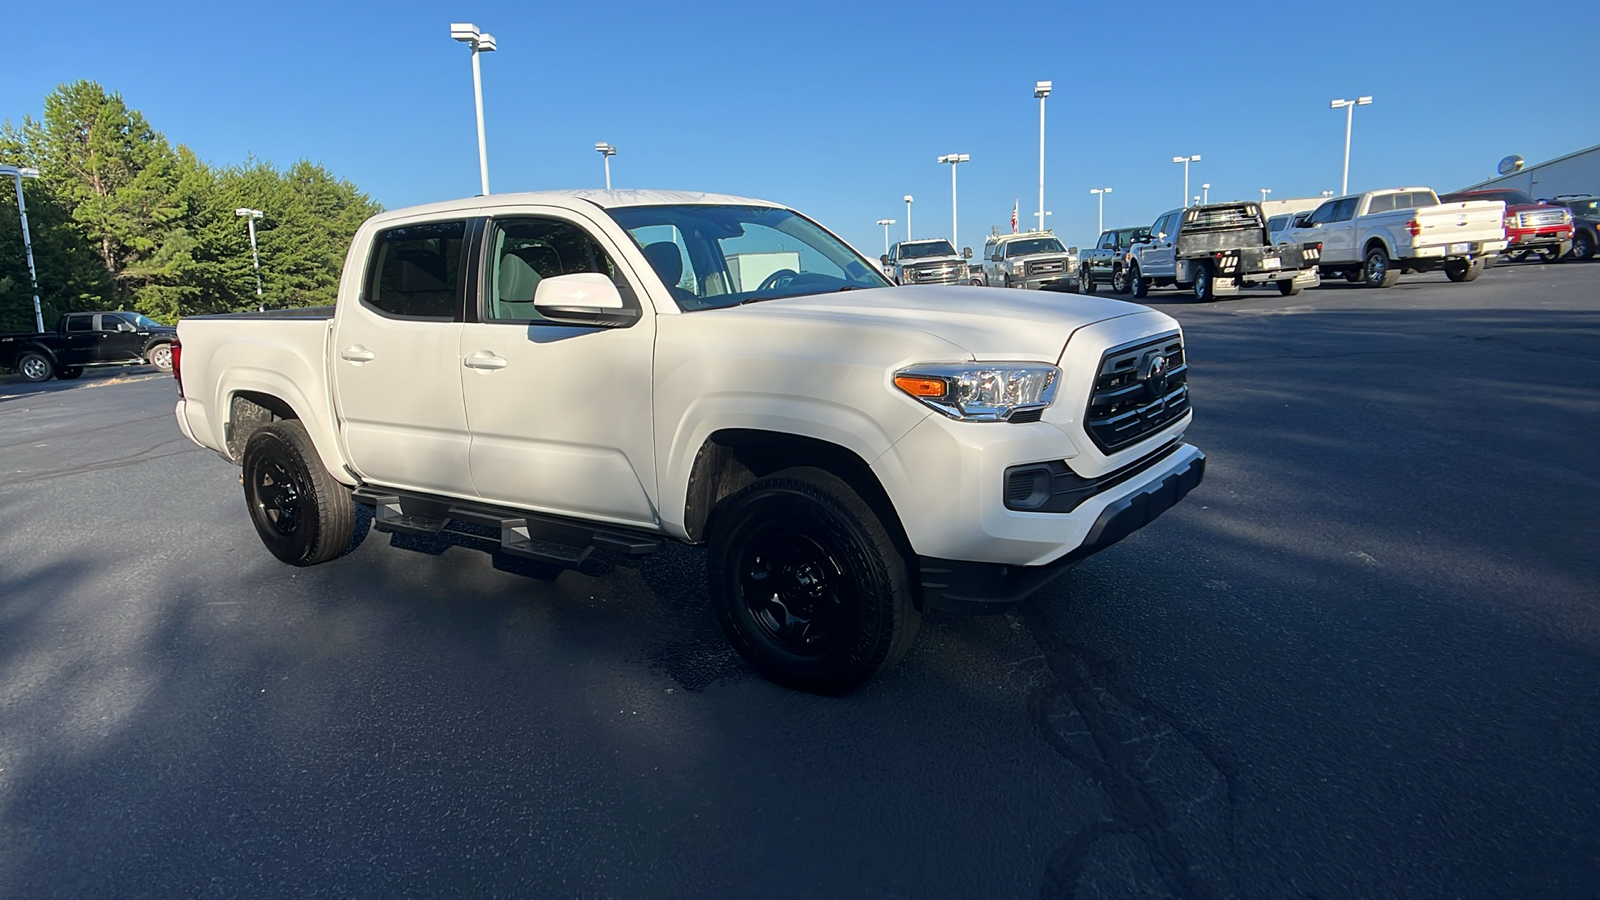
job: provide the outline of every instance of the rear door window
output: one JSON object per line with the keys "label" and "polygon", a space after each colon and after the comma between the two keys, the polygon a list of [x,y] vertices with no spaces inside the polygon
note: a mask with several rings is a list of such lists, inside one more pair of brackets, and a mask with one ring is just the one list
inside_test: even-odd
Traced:
{"label": "rear door window", "polygon": [[70,332],[89,332],[94,330],[93,323],[93,317],[89,315],[70,316],[67,322],[67,330]]}
{"label": "rear door window", "polygon": [[464,271],[462,259],[466,230],[465,220],[409,225],[380,232],[375,239],[368,272],[368,285],[362,303],[385,315],[397,318],[437,320],[460,320]]}

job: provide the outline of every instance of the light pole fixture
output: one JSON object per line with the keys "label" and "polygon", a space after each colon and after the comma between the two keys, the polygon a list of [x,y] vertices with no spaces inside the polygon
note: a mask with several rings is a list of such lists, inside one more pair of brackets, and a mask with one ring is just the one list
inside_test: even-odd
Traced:
{"label": "light pole fixture", "polygon": [[1330,190],[1321,190],[1321,196],[1325,198],[1328,197],[1332,197],[1334,194],[1334,192]]}
{"label": "light pole fixture", "polygon": [[888,226],[896,224],[896,220],[892,219],[879,219],[876,224],[884,228],[884,254],[887,255],[889,248],[889,241]]}
{"label": "light pole fixture", "polygon": [[31,247],[31,240],[23,192],[23,178],[38,178],[40,174],[38,168],[0,165],[0,176],[9,175],[14,179],[20,216],[25,255],[29,270],[36,324],[36,332],[44,332],[40,298],[34,259]]}
{"label": "light pole fixture", "polygon": [[1345,143],[1344,164],[1341,194],[1348,194],[1348,172],[1349,164],[1352,120],[1354,107],[1360,105],[1371,105],[1373,98],[1369,96],[1362,96],[1354,100],[1336,99],[1330,101],[1330,108],[1336,110],[1340,108],[1345,108],[1347,112],[1347,123]]}
{"label": "light pole fixture", "polygon": [[1202,203],[1208,203],[1208,201],[1210,183],[1202,183]]}
{"label": "light pole fixture", "polygon": [[1045,231],[1045,208],[1044,194],[1045,176],[1045,100],[1052,91],[1052,81],[1037,81],[1034,90],[1034,96],[1039,99],[1040,121],[1039,158],[1039,231]]}
{"label": "light pole fixture", "polygon": [[1189,196],[1188,192],[1189,188],[1189,163],[1201,161],[1201,156],[1197,154],[1190,156],[1176,156],[1171,159],[1174,164],[1181,163],[1184,167],[1184,184],[1183,195],[1186,203]]}
{"label": "light pole fixture", "polygon": [[263,295],[256,236],[255,221],[263,218],[264,214],[261,210],[249,208],[236,208],[235,215],[246,218],[255,273],[256,287],[256,294],[259,302]]}
{"label": "light pole fixture", "polygon": [[914,199],[912,195],[906,194],[903,199],[906,204],[907,225],[906,234],[906,241],[912,240],[912,206]]}
{"label": "light pole fixture", "polygon": [[[951,241],[953,249],[958,247],[957,230],[956,172],[957,165],[968,161],[971,157],[967,154],[946,154],[938,157],[937,162],[941,164],[950,164],[952,175],[952,232]],[[1043,228],[1043,217],[1041,213],[1041,228]]]}
{"label": "light pole fixture", "polygon": [[617,154],[617,148],[613,145],[607,142],[596,142],[593,148],[602,155],[604,159],[605,173],[605,183],[607,191],[611,190],[612,185],[609,164],[609,159],[613,156]]}
{"label": "light pole fixture", "polygon": [[1113,188],[1108,187],[1089,190],[1092,195],[1098,195],[1098,203],[1099,209],[1097,233],[1104,231],[1103,224],[1103,207],[1104,195],[1112,192]]}
{"label": "light pole fixture", "polygon": [[472,23],[452,23],[450,27],[452,39],[471,45],[472,51],[472,63],[482,195],[490,194],[489,184],[481,82],[480,53],[496,51],[497,47],[493,36],[482,32]]}
{"label": "light pole fixture", "polygon": [[1261,202],[1263,206],[1267,199],[1267,195],[1268,195],[1272,192],[1271,189],[1264,189],[1258,189],[1262,196]]}

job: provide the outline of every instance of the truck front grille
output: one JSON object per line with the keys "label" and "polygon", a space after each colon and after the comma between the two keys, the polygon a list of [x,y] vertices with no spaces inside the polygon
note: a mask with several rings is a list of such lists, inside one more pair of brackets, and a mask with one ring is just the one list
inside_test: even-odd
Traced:
{"label": "truck front grille", "polygon": [[1561,210],[1539,210],[1530,212],[1523,212],[1518,214],[1519,228],[1532,228],[1563,224],[1565,217]]}
{"label": "truck front grille", "polygon": [[1026,263],[1026,273],[1028,277],[1055,274],[1060,274],[1064,268],[1064,262],[1060,260],[1045,260],[1041,261],[1030,261]]}
{"label": "truck front grille", "polygon": [[1090,437],[1103,452],[1111,453],[1133,444],[1173,422],[1190,410],[1186,358],[1181,335],[1174,333],[1111,349],[1103,355],[1089,402],[1085,423]]}
{"label": "truck front grille", "polygon": [[963,263],[946,263],[940,264],[908,267],[902,270],[904,284],[961,284],[967,281],[967,265]]}

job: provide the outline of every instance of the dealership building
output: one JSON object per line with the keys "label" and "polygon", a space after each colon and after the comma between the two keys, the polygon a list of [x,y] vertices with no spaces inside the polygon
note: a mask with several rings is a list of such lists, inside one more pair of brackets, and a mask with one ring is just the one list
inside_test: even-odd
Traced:
{"label": "dealership building", "polygon": [[1524,166],[1520,157],[1512,156],[1502,161],[1501,170],[1504,174],[1461,190],[1474,190],[1496,188],[1521,190],[1536,198],[1551,198],[1565,194],[1587,194],[1600,195],[1600,144],[1567,155],[1531,166]]}

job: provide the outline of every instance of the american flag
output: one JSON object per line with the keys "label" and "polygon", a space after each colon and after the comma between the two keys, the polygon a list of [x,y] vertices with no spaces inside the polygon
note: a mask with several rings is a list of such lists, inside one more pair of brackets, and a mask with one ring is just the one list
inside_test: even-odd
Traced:
{"label": "american flag", "polygon": [[1017,198],[1014,202],[1014,207],[1011,216],[1011,225],[1013,233],[1017,233],[1020,198]]}

